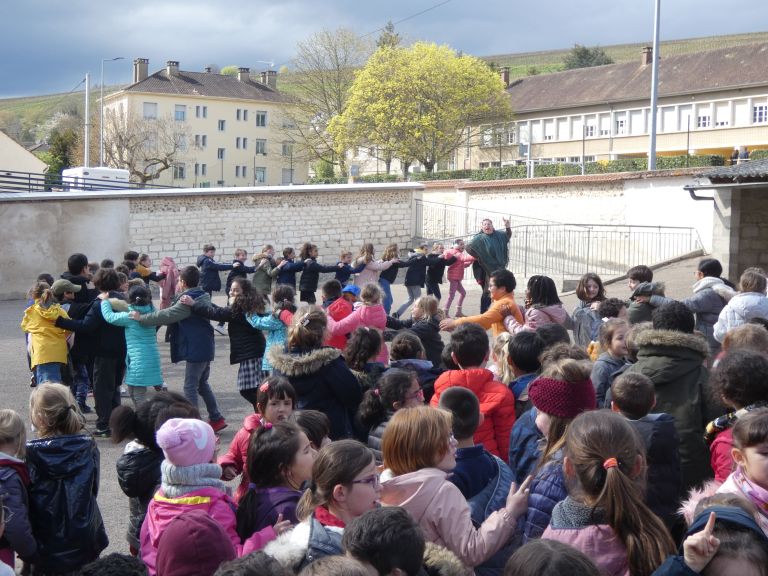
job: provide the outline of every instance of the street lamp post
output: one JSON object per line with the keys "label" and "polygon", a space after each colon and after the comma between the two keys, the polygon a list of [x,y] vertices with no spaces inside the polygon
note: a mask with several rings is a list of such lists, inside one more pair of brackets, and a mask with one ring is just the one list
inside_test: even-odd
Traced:
{"label": "street lamp post", "polygon": [[100,96],[100,145],[99,166],[104,166],[104,101],[103,103],[104,95],[104,63],[126,59],[123,57],[114,57],[101,60]]}
{"label": "street lamp post", "polygon": [[655,0],[654,23],[654,34],[652,52],[652,70],[650,112],[650,131],[648,161],[648,170],[656,170],[656,143],[657,129],[656,125],[657,113],[658,85],[659,45],[660,4],[660,0]]}

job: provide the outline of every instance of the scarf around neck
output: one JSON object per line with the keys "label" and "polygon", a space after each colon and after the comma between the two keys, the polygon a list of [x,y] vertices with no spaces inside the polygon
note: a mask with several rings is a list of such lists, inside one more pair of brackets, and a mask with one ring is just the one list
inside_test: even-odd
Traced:
{"label": "scarf around neck", "polygon": [[166,497],[175,498],[203,488],[215,488],[226,494],[227,488],[221,478],[222,470],[220,465],[213,463],[199,464],[188,466],[176,466],[164,459],[161,465],[161,474],[162,478],[161,487]]}
{"label": "scarf around neck", "polygon": [[705,440],[709,445],[713,442],[719,433],[733,427],[738,419],[753,410],[768,406],[768,402],[764,401],[759,401],[738,410],[731,412],[719,417],[707,424],[704,436]]}
{"label": "scarf around neck", "polygon": [[744,495],[753,503],[754,503],[763,517],[768,517],[768,490],[750,481],[744,473],[742,466],[738,466],[735,472],[733,472],[733,479],[735,483]]}

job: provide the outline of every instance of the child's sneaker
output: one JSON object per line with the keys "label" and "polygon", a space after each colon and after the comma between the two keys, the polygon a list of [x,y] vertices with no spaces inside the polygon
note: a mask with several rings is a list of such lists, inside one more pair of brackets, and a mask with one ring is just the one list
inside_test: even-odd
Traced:
{"label": "child's sneaker", "polygon": [[93,412],[93,409],[88,406],[85,402],[79,402],[78,404],[80,411],[84,414],[88,414]]}
{"label": "child's sneaker", "polygon": [[120,396],[124,398],[125,398],[129,397],[129,393],[125,385],[121,385],[120,390]]}
{"label": "child's sneaker", "polygon": [[228,425],[223,417],[217,420],[209,420],[210,425],[214,431],[214,432],[218,432],[226,428]]}
{"label": "child's sneaker", "polygon": [[92,434],[94,437],[99,438],[104,438],[106,439],[111,438],[111,430],[109,428],[102,430],[96,429]]}

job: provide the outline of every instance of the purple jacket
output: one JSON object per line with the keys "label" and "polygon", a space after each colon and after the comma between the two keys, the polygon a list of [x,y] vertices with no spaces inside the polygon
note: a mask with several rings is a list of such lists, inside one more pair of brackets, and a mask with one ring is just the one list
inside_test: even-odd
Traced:
{"label": "purple jacket", "polygon": [[272,487],[274,488],[256,489],[258,498],[256,502],[256,519],[255,531],[257,532],[262,529],[274,525],[277,521],[278,515],[282,514],[284,520],[289,520],[293,525],[298,524],[298,520],[296,516],[296,507],[303,492],[294,489],[283,487]]}

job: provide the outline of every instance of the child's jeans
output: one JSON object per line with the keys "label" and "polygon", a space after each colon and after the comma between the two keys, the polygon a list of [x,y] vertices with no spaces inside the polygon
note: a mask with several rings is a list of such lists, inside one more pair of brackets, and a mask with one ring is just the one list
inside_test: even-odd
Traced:
{"label": "child's jeans", "polygon": [[389,281],[380,277],[379,284],[382,289],[384,294],[383,303],[384,308],[387,315],[391,314],[390,313],[393,302],[393,298],[391,290],[391,285]]}
{"label": "child's jeans", "polygon": [[404,313],[417,299],[421,297],[421,286],[406,286],[408,296],[408,300],[398,308],[397,313],[398,317],[401,317]]}
{"label": "child's jeans", "polygon": [[143,386],[136,386],[128,385],[129,395],[134,405],[134,408],[138,408],[140,404],[146,401],[147,395],[147,387]]}
{"label": "child's jeans", "polygon": [[70,388],[79,405],[85,405],[90,384],[90,380],[88,372],[87,365],[79,362],[73,362],[73,380]]}
{"label": "child's jeans", "polygon": [[214,394],[209,384],[208,380],[210,373],[210,362],[192,362],[186,361],[184,385],[184,394],[193,406],[198,407],[198,394],[202,397],[207,409],[209,420],[214,421],[222,419],[222,415],[219,410]]}
{"label": "child's jeans", "polygon": [[61,371],[63,364],[55,362],[49,362],[51,363],[37,364],[34,369],[37,385],[47,382],[62,383],[62,373]]}

